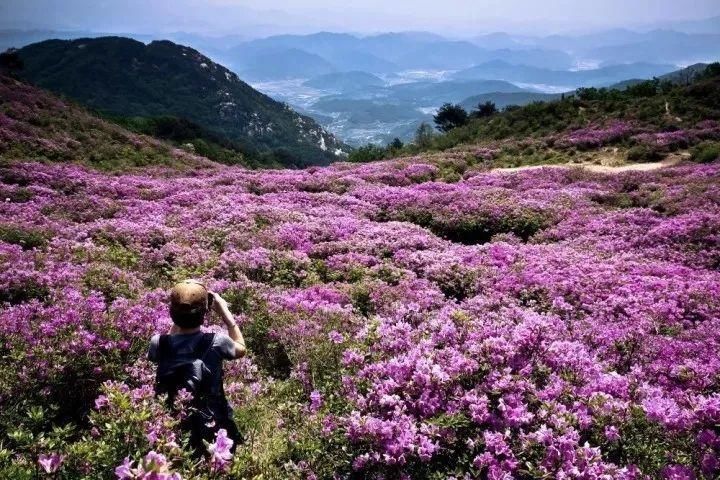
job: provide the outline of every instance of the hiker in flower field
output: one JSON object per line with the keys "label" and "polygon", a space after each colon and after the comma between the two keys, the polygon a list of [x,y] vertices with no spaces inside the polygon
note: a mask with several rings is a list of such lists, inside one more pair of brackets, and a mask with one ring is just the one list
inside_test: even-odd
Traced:
{"label": "hiker in flower field", "polygon": [[[225,300],[218,294],[207,289],[202,283],[192,280],[187,280],[175,285],[170,292],[170,314],[173,324],[168,334],[152,336],[148,357],[153,362],[157,363],[156,394],[168,394],[168,402],[172,407],[176,394],[183,389],[192,394],[190,413],[184,421],[183,426],[190,431],[190,444],[198,455],[205,452],[203,440],[212,442],[220,429],[225,429],[229,438],[237,445],[241,437],[232,416],[232,410],[226,398],[223,383],[223,361],[237,359],[247,354],[243,336]],[[200,330],[210,309],[220,316],[227,328],[227,334],[205,333]]]}

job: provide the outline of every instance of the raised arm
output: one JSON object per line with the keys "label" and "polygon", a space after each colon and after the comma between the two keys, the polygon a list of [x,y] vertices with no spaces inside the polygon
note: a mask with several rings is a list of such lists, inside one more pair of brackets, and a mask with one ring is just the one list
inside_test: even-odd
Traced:
{"label": "raised arm", "polygon": [[214,292],[210,292],[213,296],[213,302],[212,309],[221,317],[227,328],[228,335],[233,341],[235,345],[235,358],[242,358],[247,352],[244,339],[239,327],[235,321],[233,314],[230,311],[227,302],[218,294]]}

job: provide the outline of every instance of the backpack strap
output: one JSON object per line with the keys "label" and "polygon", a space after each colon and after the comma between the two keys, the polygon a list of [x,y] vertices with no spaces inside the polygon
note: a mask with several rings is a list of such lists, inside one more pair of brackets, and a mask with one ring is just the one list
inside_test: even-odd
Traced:
{"label": "backpack strap", "polygon": [[215,334],[213,333],[204,333],[193,349],[193,356],[198,359],[204,359],[205,355],[209,352],[214,342]]}
{"label": "backpack strap", "polygon": [[167,359],[170,353],[170,335],[166,334],[162,334],[164,335],[160,335],[158,345],[158,359]]}
{"label": "backpack strap", "polygon": [[[197,359],[203,359],[212,346],[214,341],[215,335],[214,333],[204,333],[193,349],[193,357]],[[164,334],[159,336],[158,349],[158,359],[167,359],[171,355],[170,340],[170,335]]]}

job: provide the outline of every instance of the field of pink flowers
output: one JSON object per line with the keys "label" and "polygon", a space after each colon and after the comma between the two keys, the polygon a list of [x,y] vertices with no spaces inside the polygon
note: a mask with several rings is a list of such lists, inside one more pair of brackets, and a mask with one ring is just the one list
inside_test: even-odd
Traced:
{"label": "field of pink flowers", "polygon": [[[568,479],[717,478],[720,471],[720,163],[607,175],[572,169],[540,169],[509,174],[469,173],[458,183],[437,182],[438,167],[418,160],[295,171],[251,171],[221,168],[183,174],[164,170],[112,175],[66,165],[17,164],[0,169],[0,433],[0,478],[183,478]],[[181,448],[185,439],[152,390],[153,370],[144,357],[150,335],[169,328],[165,291],[176,279],[200,277],[229,299],[247,337],[251,357],[226,366],[227,389],[245,440],[231,459],[226,438],[217,438],[206,461],[194,463]]]}

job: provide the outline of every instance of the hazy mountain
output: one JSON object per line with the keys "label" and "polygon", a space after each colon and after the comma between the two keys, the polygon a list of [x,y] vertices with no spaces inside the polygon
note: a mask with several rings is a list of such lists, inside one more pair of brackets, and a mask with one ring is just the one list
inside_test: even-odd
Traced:
{"label": "hazy mountain", "polygon": [[[392,34],[361,38],[348,34],[321,32],[310,35],[279,35],[242,43],[228,52],[228,58],[232,65],[239,70],[243,69],[247,58],[257,58],[270,64],[281,63],[286,59],[276,57],[275,53],[281,49],[298,52],[300,62],[308,60],[308,54],[317,56],[310,61],[317,62],[319,58],[332,65],[335,71],[364,71],[372,73],[388,73],[402,69],[392,60],[416,47],[423,36],[407,34]],[[316,72],[313,76],[321,74]]]}
{"label": "hazy mountain", "polygon": [[544,101],[549,101],[561,98],[561,94],[551,94],[531,92],[516,92],[512,93],[492,92],[473,96],[466,99],[460,103],[466,110],[471,111],[477,108],[479,104],[483,104],[487,102],[493,102],[499,110],[509,105],[516,105],[523,106],[533,102]]}
{"label": "hazy mountain", "polygon": [[313,109],[328,113],[343,113],[348,114],[349,121],[358,124],[362,123],[383,122],[394,122],[398,121],[418,118],[418,112],[414,109],[405,105],[394,105],[371,100],[350,99],[340,98],[326,97],[319,100],[313,104]]}
{"label": "hazy mountain", "polygon": [[523,65],[540,68],[560,70],[569,69],[575,66],[576,63],[572,56],[565,52],[560,50],[552,50],[536,48],[530,49],[504,49],[487,51],[483,56],[486,60],[484,61],[501,60],[513,64]]}
{"label": "hazy mountain", "polygon": [[360,38],[360,48],[379,57],[394,61],[407,55],[417,50],[419,46],[448,41],[444,37],[434,34],[426,32],[394,32]]}
{"label": "hazy mountain", "polygon": [[660,80],[667,80],[677,84],[688,85],[693,82],[698,75],[704,73],[709,65],[701,62],[661,76]]}
{"label": "hazy mountain", "polygon": [[255,150],[272,152],[282,148],[290,163],[321,164],[332,161],[341,144],[311,119],[298,114],[285,105],[275,101],[241,81],[237,75],[191,48],[164,41],[156,41],[147,45],[127,38],[105,37],[96,39],[82,39],[71,41],[51,40],[24,47],[18,52],[24,63],[23,77],[42,87],[67,96],[107,114],[126,116],[146,116],[171,115],[188,119],[212,131],[243,142]]}
{"label": "hazy mountain", "polygon": [[585,56],[606,63],[639,62],[671,63],[678,64],[715,60],[720,59],[720,34],[688,34],[672,31],[658,30],[644,34],[640,41],[618,45],[605,45],[590,49],[584,52]]}
{"label": "hazy mountain", "polygon": [[[535,47],[491,49],[466,41],[450,41],[437,35],[418,32],[412,33],[393,33],[364,37],[342,34],[323,32],[311,35],[281,35],[245,42],[227,52],[229,63],[239,72],[255,72],[258,63],[264,62],[265,80],[275,74],[275,80],[286,78],[285,71],[290,68],[295,72],[302,72],[298,65],[306,64],[315,65],[322,59],[339,71],[365,71],[371,73],[387,73],[408,70],[452,70],[463,69],[489,60],[500,59],[510,62],[546,68],[567,69],[575,65],[574,59],[566,52]],[[280,50],[285,50],[286,54],[278,55]]]}
{"label": "hazy mountain", "polygon": [[16,30],[0,30],[0,52],[10,48],[21,48],[28,45],[51,39],[70,40],[84,38],[96,38],[112,36],[117,36],[129,38],[145,43],[149,43],[155,40],[169,40],[173,42],[191,47],[202,52],[215,61],[224,61],[228,49],[248,40],[245,36],[237,35],[207,36],[193,33],[177,32],[157,34],[127,33],[69,30]]}
{"label": "hazy mountain", "polygon": [[334,73],[318,76],[304,82],[304,85],[323,90],[346,92],[356,91],[370,87],[381,87],[386,83],[380,78],[367,72],[359,71],[349,71],[351,72]]}
{"label": "hazy mountain", "polygon": [[323,57],[335,55],[340,52],[359,49],[361,43],[360,39],[352,35],[326,32],[320,32],[312,35],[278,35],[265,38],[252,40],[238,45],[232,49],[232,54],[240,56],[254,56],[284,49],[296,49]]}
{"label": "hazy mountain", "polygon": [[492,61],[455,73],[452,78],[459,80],[480,79],[500,79],[513,82],[571,87],[588,86],[606,86],[630,78],[650,78],[673,71],[676,67],[669,65],[660,65],[644,63],[638,63],[623,65],[615,65],[592,70],[570,71],[552,70],[522,65],[515,65],[502,61]]}
{"label": "hazy mountain", "polygon": [[[637,62],[684,64],[694,61],[717,59],[720,48],[720,16],[705,20],[685,22],[667,22],[662,29],[655,28],[645,31],[636,31],[619,28],[578,35],[552,35],[544,37],[537,37],[496,33],[473,38],[474,43],[484,48],[518,50],[538,48],[549,51],[557,50],[568,53],[577,61],[584,63],[590,62],[611,64]],[[555,69],[566,69],[561,66],[539,65],[523,61],[513,61],[508,58],[500,58],[511,63],[521,63]]]}
{"label": "hazy mountain", "polygon": [[552,35],[545,37],[533,39],[534,43],[545,48],[557,49],[561,49],[565,51],[579,52],[603,46],[614,46],[643,41],[646,34],[626,29],[619,28],[579,35]]}
{"label": "hazy mountain", "polygon": [[572,57],[568,53],[558,50],[550,50],[528,47],[521,49],[486,49],[469,42],[454,42],[444,41],[421,45],[393,61],[406,68],[446,70],[463,69],[476,64],[493,60],[503,60],[508,62],[545,68],[566,69],[573,67],[575,63]]}
{"label": "hazy mountain", "polygon": [[239,73],[242,77],[251,80],[274,80],[300,78],[308,78],[333,72],[337,70],[335,66],[320,56],[294,48],[279,48],[268,50],[258,54],[247,56],[232,49],[227,55],[231,60],[233,69]]}
{"label": "hazy mountain", "polygon": [[[704,33],[685,33],[668,29],[659,29],[643,32],[624,29],[613,29],[582,35],[556,35],[544,37],[522,39],[527,43],[548,49],[559,49],[571,53],[580,60],[590,60],[602,63],[619,63],[640,62],[681,64],[703,59],[707,60],[720,58],[720,32]],[[709,19],[710,24],[717,20]]]}
{"label": "hazy mountain", "polygon": [[343,50],[345,51],[329,52],[322,57],[326,59],[331,63],[340,71],[362,71],[379,74],[389,73],[399,71],[400,67],[395,63],[377,56],[371,53],[353,49]]}
{"label": "hazy mountain", "polygon": [[495,32],[493,33],[481,35],[471,38],[471,41],[482,48],[493,50],[500,50],[507,49],[511,50],[516,49],[525,49],[529,46],[531,47],[536,44],[532,37],[523,37],[518,35],[514,35],[504,32]]}
{"label": "hazy mountain", "polygon": [[401,67],[407,69],[428,69],[441,70],[467,68],[469,66],[474,64],[483,55],[483,50],[469,42],[459,41],[454,42],[448,41],[442,41],[417,45],[402,54],[392,59],[396,63]]}
{"label": "hazy mountain", "polygon": [[68,39],[84,37],[94,37],[99,35],[88,32],[70,31],[66,32],[62,32],[47,30],[0,30],[0,51],[4,51],[10,48],[20,48],[30,44],[49,39]]}
{"label": "hazy mountain", "polygon": [[657,25],[656,28],[671,30],[693,34],[720,34],[720,16],[716,16],[710,18],[697,20],[679,21],[675,21],[667,22]]}
{"label": "hazy mountain", "polygon": [[[243,68],[247,58],[256,58],[271,64],[280,63],[288,58],[277,58],[276,52],[283,50],[298,52],[299,58],[291,61],[298,62],[308,61],[317,62],[319,58],[332,65],[334,70],[343,71],[359,70],[374,73],[383,73],[396,71],[399,67],[387,59],[376,55],[364,48],[362,39],[348,34],[340,34],[322,32],[311,35],[281,35],[245,42],[231,49],[228,53],[228,58],[232,65],[239,69]],[[315,55],[312,59],[307,55]]]}
{"label": "hazy mountain", "polygon": [[[704,72],[708,66],[708,64],[698,63],[679,70],[674,71],[657,77],[662,81],[669,81],[676,84],[683,85],[688,85],[692,83],[698,75]],[[609,88],[621,90],[634,85],[647,81],[647,79],[629,79],[612,85]]]}
{"label": "hazy mountain", "polygon": [[211,36],[179,31],[155,36],[149,39],[139,38],[134,35],[121,35],[148,43],[153,40],[169,40],[175,43],[187,46],[202,52],[215,61],[221,63],[225,62],[228,50],[235,46],[249,40],[246,36],[237,34],[229,35]]}
{"label": "hazy mountain", "polygon": [[388,89],[388,96],[391,100],[406,102],[419,106],[438,106],[446,102],[456,102],[475,94],[495,92],[524,92],[525,90],[508,82],[497,80],[474,80],[468,81],[426,82],[416,82],[396,85]]}

